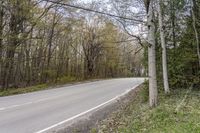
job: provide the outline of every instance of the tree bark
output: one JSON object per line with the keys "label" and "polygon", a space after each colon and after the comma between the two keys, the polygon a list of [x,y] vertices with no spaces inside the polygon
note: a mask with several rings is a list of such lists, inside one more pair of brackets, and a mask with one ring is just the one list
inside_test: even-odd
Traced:
{"label": "tree bark", "polygon": [[153,0],[149,0],[149,5],[147,5],[147,11],[148,17],[147,15],[148,29],[148,41],[149,45],[148,50],[148,64],[149,80],[149,101],[150,107],[154,107],[157,106],[158,101],[157,97],[158,93],[157,90],[157,86],[156,69],[156,58],[155,41],[155,24],[153,12]]}
{"label": "tree bark", "polygon": [[3,70],[2,69],[3,65],[3,61],[2,57],[3,53],[2,55],[3,49],[3,26],[4,28],[3,23],[4,12],[3,7],[3,1],[1,1],[0,4],[0,85],[3,79],[1,79],[2,77]]}
{"label": "tree bark", "polygon": [[[50,64],[52,53],[52,45],[54,33],[55,27],[57,23],[56,22],[56,11],[55,11],[52,22],[52,26],[50,30],[47,42],[48,46],[48,50],[47,63],[46,69],[49,70]],[[48,78],[48,74],[46,72],[45,77],[45,82],[46,82]]]}
{"label": "tree bark", "polygon": [[164,31],[163,20],[163,16],[161,8],[162,0],[157,0],[158,2],[158,11],[159,17],[158,15],[159,19],[159,25],[160,35],[162,50],[162,61],[163,77],[164,89],[166,94],[170,92],[169,88],[168,75],[167,62],[167,58],[166,43]]}
{"label": "tree bark", "polygon": [[199,41],[199,37],[196,25],[196,17],[194,11],[196,6],[196,2],[197,1],[193,0],[193,9],[191,10],[192,12],[193,26],[195,34],[196,43],[197,49],[197,53],[199,65],[200,67],[200,52]]}

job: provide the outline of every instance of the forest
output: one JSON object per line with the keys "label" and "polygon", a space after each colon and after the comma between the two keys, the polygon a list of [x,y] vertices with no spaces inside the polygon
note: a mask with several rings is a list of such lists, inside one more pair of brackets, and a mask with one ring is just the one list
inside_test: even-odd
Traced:
{"label": "forest", "polygon": [[170,89],[191,86],[199,86],[200,66],[200,48],[199,44],[200,24],[200,2],[197,0],[169,0],[165,1],[159,0],[129,0],[125,1],[113,0],[98,1],[78,0],[4,0],[0,2],[0,87],[2,91],[11,89],[20,88],[46,83],[66,83],[72,80],[80,80],[104,78],[131,77],[149,76],[149,102],[152,107],[157,105],[157,99],[158,91],[163,89],[166,94],[170,93]]}
{"label": "forest", "polygon": [[[136,45],[136,42],[114,23],[112,20],[98,14],[81,11],[75,8],[70,8],[58,3],[41,0],[5,0],[0,2],[0,84],[1,89],[17,88],[35,85],[45,83],[67,82],[69,80],[78,80],[98,78],[141,76],[144,72],[141,61],[142,57],[142,50],[140,45]],[[96,9],[98,5],[89,4],[88,8]],[[76,3],[73,1],[67,1],[69,3]],[[66,1],[62,1],[63,4]]]}
{"label": "forest", "polygon": [[[200,0],[0,0],[0,120],[0,132],[5,133],[20,131],[27,133],[27,131],[41,133],[48,131],[67,122],[96,111],[100,113],[93,118],[106,117],[103,121],[97,122],[89,122],[93,124],[99,124],[90,132],[107,133],[136,133],[159,133],[163,132],[182,133],[199,133],[200,129],[200,9]],[[97,111],[100,107],[105,107],[113,102],[113,111],[109,117],[103,114],[103,110]],[[129,97],[123,99],[123,95]],[[16,96],[5,97],[9,95],[14,95]],[[38,91],[33,93],[28,92]]]}

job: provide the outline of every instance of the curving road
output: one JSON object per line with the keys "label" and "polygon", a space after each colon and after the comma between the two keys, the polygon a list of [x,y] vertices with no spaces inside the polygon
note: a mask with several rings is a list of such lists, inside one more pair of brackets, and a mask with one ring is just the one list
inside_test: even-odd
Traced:
{"label": "curving road", "polygon": [[124,94],[128,91],[134,88],[144,82],[144,78],[121,78],[119,79],[115,79],[98,81],[69,86],[67,87],[62,87],[54,89],[25,94],[5,97],[0,97],[0,133],[38,133],[49,132],[53,128],[59,125],[77,118],[82,115],[91,111],[99,108],[103,105],[107,104],[113,100],[116,100],[116,97]]}

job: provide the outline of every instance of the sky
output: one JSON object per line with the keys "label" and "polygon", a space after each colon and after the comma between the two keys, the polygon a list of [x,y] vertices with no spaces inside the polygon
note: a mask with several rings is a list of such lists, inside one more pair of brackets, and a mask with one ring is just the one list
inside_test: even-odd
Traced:
{"label": "sky", "polygon": [[[104,8],[108,11],[103,10],[103,12],[107,12],[113,14],[115,14],[115,12],[112,13],[112,5],[106,2],[109,2],[109,0],[77,0],[78,4],[79,2],[82,3],[86,4],[89,3],[95,2],[104,3],[99,5],[103,8],[102,9]],[[137,25],[139,24],[135,25],[132,25],[127,27],[127,31],[128,30],[133,34],[138,35],[143,34],[144,30],[143,32],[144,29],[140,27],[142,27],[145,26],[141,24]],[[131,7],[130,10],[134,12],[136,15],[139,11],[139,8],[141,7],[135,6]],[[98,11],[102,11],[100,8]],[[105,4],[106,3],[108,4]]]}
{"label": "sky", "polygon": [[86,3],[90,3],[94,1],[96,2],[101,1],[105,2],[109,0],[76,0],[78,1]]}

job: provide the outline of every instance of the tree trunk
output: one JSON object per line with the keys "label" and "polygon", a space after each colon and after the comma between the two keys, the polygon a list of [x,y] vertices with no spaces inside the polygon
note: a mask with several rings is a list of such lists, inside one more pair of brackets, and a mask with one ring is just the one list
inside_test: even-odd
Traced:
{"label": "tree trunk", "polygon": [[3,70],[2,69],[3,65],[3,61],[2,57],[3,53],[2,55],[3,49],[3,18],[4,14],[3,7],[3,1],[1,1],[0,4],[0,84],[1,84],[3,79],[1,79],[2,77]]}
{"label": "tree trunk", "polygon": [[[52,53],[52,45],[54,33],[55,28],[56,24],[55,19],[56,21],[56,11],[55,11],[52,22],[52,26],[50,30],[47,42],[48,44],[48,49],[47,64],[46,69],[49,70]],[[45,82],[46,82],[48,78],[48,74],[46,72],[45,77]],[[48,72],[49,74],[49,71]]]}
{"label": "tree trunk", "polygon": [[199,37],[196,25],[196,17],[194,11],[196,6],[196,2],[197,1],[193,0],[193,9],[191,10],[192,12],[193,26],[195,34],[196,43],[197,49],[197,53],[199,64],[200,67],[200,54],[199,41]]}
{"label": "tree trunk", "polygon": [[163,16],[161,8],[161,4],[162,4],[161,0],[158,0],[158,7],[159,21],[159,25],[160,35],[162,50],[162,61],[163,73],[163,77],[164,89],[166,94],[170,92],[169,87],[168,77],[167,62],[167,57],[166,44],[164,31],[163,20]]}
{"label": "tree trunk", "polygon": [[156,69],[156,59],[155,42],[155,28],[153,10],[153,1],[149,1],[150,4],[147,7],[147,11],[148,17],[147,15],[148,29],[148,40],[149,44],[148,51],[148,64],[149,80],[149,101],[150,107],[154,107],[157,106],[157,97],[158,93],[157,90],[157,86]]}
{"label": "tree trunk", "polygon": [[6,53],[6,57],[4,70],[3,77],[3,82],[2,84],[3,88],[8,88],[11,83],[11,77],[13,77],[13,68],[15,52],[16,48],[17,48],[18,42],[17,36],[19,32],[18,29],[18,24],[17,15],[15,14],[18,14],[13,12],[15,11],[14,8],[11,14],[9,26],[10,33],[9,35],[7,48]]}

